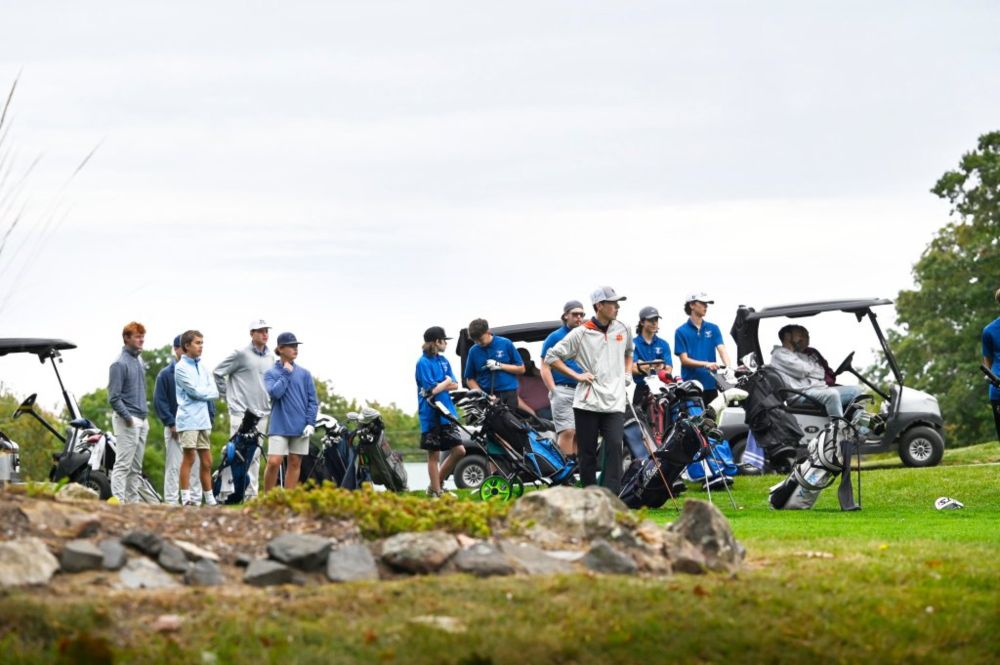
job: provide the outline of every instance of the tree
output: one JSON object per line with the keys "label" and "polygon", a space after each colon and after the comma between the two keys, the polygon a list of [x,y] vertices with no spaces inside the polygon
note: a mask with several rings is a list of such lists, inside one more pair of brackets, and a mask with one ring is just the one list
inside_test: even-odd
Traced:
{"label": "tree", "polygon": [[926,391],[939,398],[949,446],[968,445],[993,438],[992,420],[986,400],[986,390],[977,366],[981,363],[980,340],[982,328],[999,314],[993,294],[1000,285],[1000,131],[981,135],[976,149],[962,156],[958,169],[945,172],[931,190],[937,196],[950,202],[952,221],[939,230],[913,267],[915,289],[900,291],[896,302],[897,320],[901,327],[889,333],[907,384]]}

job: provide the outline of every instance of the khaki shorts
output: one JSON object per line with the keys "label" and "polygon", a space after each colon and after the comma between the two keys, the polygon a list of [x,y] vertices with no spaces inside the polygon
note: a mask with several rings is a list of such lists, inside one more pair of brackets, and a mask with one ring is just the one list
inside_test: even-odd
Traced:
{"label": "khaki shorts", "polygon": [[287,437],[276,435],[271,435],[268,440],[268,455],[282,456],[286,456],[290,453],[300,455],[307,455],[309,451],[309,438],[304,436],[294,437]]}
{"label": "khaki shorts", "polygon": [[182,449],[210,449],[210,434],[211,430],[190,430],[186,431],[178,432],[178,439]]}
{"label": "khaki shorts", "polygon": [[554,390],[550,396],[550,404],[552,412],[552,419],[557,433],[569,430],[576,430],[573,405],[576,389],[573,387],[561,385],[556,385]]}

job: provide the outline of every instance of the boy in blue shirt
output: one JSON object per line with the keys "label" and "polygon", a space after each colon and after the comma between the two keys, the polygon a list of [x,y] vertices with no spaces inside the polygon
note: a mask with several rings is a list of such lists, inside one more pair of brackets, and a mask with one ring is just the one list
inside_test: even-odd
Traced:
{"label": "boy in blue shirt", "polygon": [[[552,412],[552,418],[557,435],[557,441],[561,451],[571,459],[575,459],[577,451],[575,417],[573,409],[577,381],[567,375],[552,368],[544,359],[549,350],[561,341],[573,329],[579,326],[585,320],[586,312],[582,303],[576,299],[565,302],[561,318],[563,325],[548,335],[543,344],[540,356],[543,360],[539,369],[542,379],[549,391],[549,399]],[[574,359],[566,359],[565,363],[574,372],[580,373],[584,371]]]}
{"label": "boy in blue shirt", "polygon": [[314,432],[318,411],[318,399],[312,376],[307,370],[296,364],[299,342],[293,333],[285,332],[278,335],[275,352],[279,359],[264,375],[264,384],[271,401],[271,414],[268,431],[268,445],[264,492],[268,491],[276,485],[280,468],[284,458],[288,458],[285,486],[290,489],[297,484],[301,467],[301,458],[309,453],[309,439]]}
{"label": "boy in blue shirt", "polygon": [[524,374],[523,360],[509,339],[493,335],[486,320],[481,318],[471,321],[467,330],[469,338],[475,343],[468,352],[464,374],[468,387],[473,390],[479,390],[493,395],[516,413],[518,403],[517,395],[518,385],[517,376]]}
{"label": "boy in blue shirt", "polygon": [[681,360],[681,375],[683,380],[698,380],[704,388],[703,399],[705,405],[709,404],[718,394],[716,381],[712,373],[718,369],[717,353],[726,367],[731,364],[726,350],[722,333],[718,326],[704,320],[709,304],[715,304],[704,292],[691,294],[685,301],[684,310],[690,318],[675,331],[675,352]]}
{"label": "boy in blue shirt", "polygon": [[[650,306],[642,308],[639,313],[640,319],[637,325],[634,346],[632,371],[636,385],[633,397],[633,403],[637,406],[642,403],[649,391],[645,378],[648,373],[664,370],[668,373],[672,373],[671,354],[671,349],[668,343],[657,335],[660,317],[657,308]],[[640,365],[639,363],[654,363]]]}
{"label": "boy in blue shirt", "polygon": [[[430,485],[427,491],[428,496],[439,497],[443,494],[443,482],[453,470],[458,461],[465,453],[457,426],[442,415],[435,402],[445,406],[452,415],[457,417],[457,410],[448,391],[460,388],[448,360],[442,355],[447,347],[448,338],[441,326],[433,326],[425,331],[421,357],[417,362],[415,375],[418,393],[418,411],[421,429],[420,447],[428,452],[428,469]],[[443,466],[439,461],[441,451],[450,451]]]}
{"label": "boy in blue shirt", "polygon": [[[1000,375],[1000,316],[983,329],[982,338],[982,359],[984,364],[991,367],[994,374]],[[998,440],[1000,440],[1000,389],[991,385],[989,389],[989,397],[994,418]],[[1000,306],[1000,288],[995,292],[995,300]]]}

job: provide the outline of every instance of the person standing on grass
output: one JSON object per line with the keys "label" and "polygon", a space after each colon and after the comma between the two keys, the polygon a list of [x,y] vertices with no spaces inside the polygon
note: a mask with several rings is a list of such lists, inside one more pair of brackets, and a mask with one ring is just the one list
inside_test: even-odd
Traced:
{"label": "person standing on grass", "polygon": [[[617,319],[620,303],[627,298],[618,295],[612,287],[604,286],[594,291],[590,296],[596,315],[573,330],[547,353],[545,360],[555,370],[572,377],[578,382],[574,400],[574,418],[577,432],[578,456],[581,482],[584,486],[595,485],[598,465],[597,453],[598,435],[603,435],[602,484],[617,495],[621,486],[624,418],[627,404],[626,386],[631,381],[633,342],[629,329]],[[566,361],[574,358],[585,371],[577,372],[569,368]]]}
{"label": "person standing on grass", "polygon": [[[420,448],[427,451],[430,485],[427,490],[428,497],[440,497],[443,493],[443,483],[465,452],[457,425],[443,416],[437,405],[445,407],[453,416],[457,417],[457,410],[448,391],[460,388],[449,362],[443,355],[449,338],[442,327],[432,326],[424,332],[421,358],[417,362],[415,375],[418,394],[418,412],[421,430]],[[442,465],[439,460],[441,452],[449,452],[445,461]]]}
{"label": "person standing on grass", "polygon": [[[991,368],[994,374],[1000,375],[1000,316],[983,329],[982,338],[982,362]],[[1000,389],[990,385],[989,390],[989,397],[998,439],[1000,441]],[[1000,288],[995,293],[995,300],[1000,306]]]}
{"label": "person standing on grass", "polygon": [[145,365],[141,357],[146,330],[141,323],[133,321],[127,324],[122,330],[123,346],[119,358],[109,367],[108,401],[113,411],[112,424],[117,446],[115,463],[110,477],[112,494],[120,503],[136,503],[140,501],[138,489],[142,471],[145,446],[148,433],[148,407],[145,384]]}
{"label": "person standing on grass", "polygon": [[[636,405],[640,405],[649,393],[649,389],[646,384],[645,377],[649,372],[664,370],[669,374],[672,370],[670,345],[658,335],[660,315],[655,307],[647,306],[640,310],[634,343],[635,347],[634,352],[633,374],[636,386],[632,402]],[[652,364],[639,365],[638,361]]]}
{"label": "person standing on grass", "polygon": [[[209,404],[219,396],[210,372],[200,364],[203,351],[203,336],[198,330],[188,330],[181,335],[181,347],[183,354],[176,364],[174,375],[176,386],[177,410],[176,427],[183,453],[180,471],[180,492],[182,505],[200,505],[203,499],[206,505],[216,505],[211,485],[212,454],[210,437],[212,428]],[[197,456],[200,468],[200,488],[190,488],[190,473]]]}
{"label": "person standing on grass", "polygon": [[314,432],[318,411],[318,399],[313,378],[307,370],[296,364],[299,342],[293,333],[285,332],[278,335],[276,353],[278,360],[264,375],[264,384],[271,401],[271,416],[268,431],[268,445],[264,492],[270,491],[277,485],[279,469],[287,457],[287,468],[284,486],[289,489],[294,488],[298,482],[302,457],[309,453],[309,439]]}
{"label": "person standing on grass", "polygon": [[674,350],[681,362],[681,376],[683,380],[698,380],[703,388],[703,401],[707,406],[718,394],[716,379],[712,373],[720,368],[717,358],[722,358],[722,365],[729,366],[730,362],[721,330],[716,324],[706,321],[704,317],[707,313],[708,305],[715,303],[704,292],[691,294],[685,301],[684,310],[689,317],[675,332]]}
{"label": "person standing on grass", "polygon": [[[260,417],[257,427],[261,432],[267,432],[270,409],[270,399],[264,384],[263,376],[273,365],[267,345],[270,327],[264,319],[254,319],[249,325],[251,342],[248,346],[235,350],[214,368],[213,375],[221,397],[226,401],[229,412],[229,434],[231,439],[239,429],[245,413],[249,411]],[[256,448],[248,469],[249,483],[245,494],[248,499],[258,495],[259,482],[260,448]]]}
{"label": "person standing on grass", "polygon": [[516,411],[518,404],[518,376],[523,374],[525,370],[521,358],[510,339],[492,334],[487,320],[479,318],[470,322],[467,331],[469,338],[475,343],[468,351],[464,372],[464,376],[470,389],[482,391],[494,396],[512,411]]}
{"label": "person standing on grass", "polygon": [[[577,451],[576,430],[573,406],[577,381],[569,375],[553,370],[545,360],[548,351],[561,341],[568,334],[583,322],[586,314],[583,304],[576,300],[570,300],[564,304],[562,318],[563,326],[550,333],[543,343],[541,354],[542,363],[540,367],[540,376],[548,389],[553,421],[557,435],[558,446],[568,459],[576,459]],[[576,373],[582,373],[583,369],[572,359],[565,359],[565,364]]]}

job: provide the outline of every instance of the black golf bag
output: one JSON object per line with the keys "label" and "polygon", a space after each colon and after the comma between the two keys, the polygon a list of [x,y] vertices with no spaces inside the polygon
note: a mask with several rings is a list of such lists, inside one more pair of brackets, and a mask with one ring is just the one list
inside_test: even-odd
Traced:
{"label": "black golf bag", "polygon": [[310,444],[308,455],[304,456],[301,463],[299,482],[313,481],[318,485],[324,482],[330,482],[343,489],[356,490],[362,482],[369,480],[365,470],[358,469],[356,452],[348,441],[349,433],[345,430],[340,430],[325,437],[322,448]]}
{"label": "black golf bag", "polygon": [[531,450],[528,432],[531,428],[507,408],[490,408],[487,412],[484,424],[487,430],[495,434],[511,445],[518,453],[522,455]]}
{"label": "black golf bag", "polygon": [[368,416],[354,433],[354,442],[363,464],[370,472],[372,482],[383,485],[391,491],[402,492],[407,490],[408,476],[401,456],[392,450],[385,435],[383,422],[376,412],[374,417]]}
{"label": "black golf bag", "polygon": [[771,367],[762,367],[748,379],[746,388],[748,396],[744,403],[745,413],[745,421],[774,469],[785,470],[789,469],[797,457],[799,444],[804,434],[796,419],[785,408],[783,393],[787,388],[779,373]]}
{"label": "black golf bag", "polygon": [[693,423],[686,419],[680,421],[673,427],[666,440],[652,455],[643,459],[634,460],[625,473],[622,482],[622,489],[619,496],[629,508],[638,508],[644,506],[655,508],[662,506],[672,494],[677,495],[674,485],[684,468],[693,461],[701,448],[701,440]]}
{"label": "black golf bag", "polygon": [[825,428],[820,434],[809,442],[807,457],[796,465],[787,479],[770,488],[769,502],[774,509],[805,510],[812,508],[821,492],[832,484],[839,475],[841,479],[838,496],[842,510],[849,511],[861,509],[854,501],[850,470],[850,458],[856,442],[848,437],[848,433],[857,431],[847,421],[837,420]]}
{"label": "black golf bag", "polygon": [[231,505],[242,503],[245,499],[246,491],[250,484],[249,466],[260,446],[261,433],[255,427],[261,418],[248,410],[244,415],[238,430],[222,449],[220,463],[212,477],[212,490],[218,502]]}

